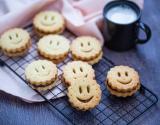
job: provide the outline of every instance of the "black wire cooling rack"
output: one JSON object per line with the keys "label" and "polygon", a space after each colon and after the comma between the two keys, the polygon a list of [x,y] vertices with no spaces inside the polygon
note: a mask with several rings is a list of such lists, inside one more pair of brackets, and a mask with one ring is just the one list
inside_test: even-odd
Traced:
{"label": "black wire cooling rack", "polygon": [[[59,79],[55,88],[44,93],[38,92],[40,91],[35,90],[38,94],[54,108],[73,124],[78,125],[101,125],[99,124],[106,125],[111,125],[115,124],[120,125],[127,125],[134,121],[134,120],[140,116],[155,104],[157,103],[158,99],[156,95],[151,91],[142,85],[140,89],[134,96],[126,98],[118,98],[109,94],[107,90],[105,85],[105,81],[106,75],[108,70],[115,65],[112,61],[105,57],[98,63],[93,66],[95,70],[96,75],[96,79],[100,85],[101,87],[102,92],[102,96],[101,101],[99,105],[93,109],[85,112],[79,111],[71,107],[66,96],[53,100],[55,101],[49,100],[46,97],[48,93],[53,94],[54,98],[59,97],[59,95],[64,95],[66,94],[66,90],[65,85],[64,87],[61,81],[60,82],[62,72],[62,68],[67,62],[71,61],[71,56],[69,55],[67,59],[63,62],[57,65],[59,70]],[[32,39],[33,44],[27,55],[22,57],[16,58],[11,58],[7,57],[1,53],[0,54],[0,66],[4,66],[6,67],[19,77],[24,83],[29,84],[25,81],[24,74],[24,70],[27,64],[31,62],[40,58],[38,55],[36,47],[36,42],[38,39],[34,33],[32,31],[32,25],[31,25],[26,28],[26,29],[30,32]],[[66,31],[64,34],[67,38],[72,39],[75,37],[70,33]]]}

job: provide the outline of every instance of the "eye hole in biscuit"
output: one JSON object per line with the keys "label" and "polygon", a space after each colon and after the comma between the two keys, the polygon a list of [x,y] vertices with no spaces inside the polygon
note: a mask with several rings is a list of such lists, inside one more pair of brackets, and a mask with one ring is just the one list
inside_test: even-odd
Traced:
{"label": "eye hole in biscuit", "polygon": [[9,36],[9,39],[12,40],[12,36]]}
{"label": "eye hole in biscuit", "polygon": [[90,42],[88,42],[88,46],[90,46]]}
{"label": "eye hole in biscuit", "polygon": [[56,18],[53,16],[52,15],[51,20],[54,20]]}
{"label": "eye hole in biscuit", "polygon": [[44,19],[47,20],[48,16],[46,15],[45,14]]}
{"label": "eye hole in biscuit", "polygon": [[83,72],[83,68],[81,67],[80,66],[80,71]]}
{"label": "eye hole in biscuit", "polygon": [[53,42],[51,39],[49,43],[50,43],[50,46]]}
{"label": "eye hole in biscuit", "polygon": [[16,32],[16,36],[18,39],[19,36]]}
{"label": "eye hole in biscuit", "polygon": [[57,46],[61,43],[58,41],[57,44]]}
{"label": "eye hole in biscuit", "polygon": [[88,75],[88,74],[86,74],[85,76],[87,79]]}
{"label": "eye hole in biscuit", "polygon": [[72,70],[75,75],[76,71],[75,68],[74,70],[73,68]]}
{"label": "eye hole in biscuit", "polygon": [[79,92],[82,93],[82,89],[80,85],[79,88]]}
{"label": "eye hole in biscuit", "polygon": [[83,47],[83,43],[81,43],[81,47]]}
{"label": "eye hole in biscuit", "polygon": [[45,69],[45,68],[42,64],[42,69],[46,70]]}
{"label": "eye hole in biscuit", "polygon": [[87,92],[90,93],[90,86],[88,84],[87,88]]}
{"label": "eye hole in biscuit", "polygon": [[128,72],[125,72],[125,75],[128,76]]}
{"label": "eye hole in biscuit", "polygon": [[35,67],[35,71],[38,73],[40,71],[36,68]]}
{"label": "eye hole in biscuit", "polygon": [[118,71],[118,76],[121,77],[121,73],[119,72]]}

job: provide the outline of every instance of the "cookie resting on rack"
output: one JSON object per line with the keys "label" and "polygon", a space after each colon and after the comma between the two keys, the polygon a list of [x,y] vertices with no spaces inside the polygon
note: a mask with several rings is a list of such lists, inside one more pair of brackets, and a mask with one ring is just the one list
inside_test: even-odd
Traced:
{"label": "cookie resting on rack", "polygon": [[112,94],[119,97],[124,97],[131,96],[135,93],[137,92],[140,87],[140,81],[139,76],[137,71],[136,71],[132,68],[128,66],[124,66],[120,65],[122,66],[116,66],[110,69],[110,70],[107,75],[106,81],[106,85],[111,94]]}
{"label": "cookie resting on rack", "polygon": [[79,60],[84,61],[92,65],[99,62],[99,61],[102,57],[103,53],[102,51],[102,47],[99,40],[94,37],[88,36],[82,36],[78,37],[74,40],[73,41],[71,45],[71,50],[72,56],[74,60]]}
{"label": "cookie resting on rack", "polygon": [[65,21],[62,15],[59,13],[55,11],[43,11],[39,13],[34,17],[33,22],[34,29],[38,36],[43,37],[41,36],[52,34],[59,34],[63,32],[65,28]]}
{"label": "cookie resting on rack", "polygon": [[26,79],[29,83],[31,87],[40,91],[44,91],[50,89],[54,87],[56,79],[57,79],[57,73],[58,71],[56,65],[50,61],[46,60],[37,60],[35,61],[34,61],[27,66],[25,70],[25,75]]}
{"label": "cookie resting on rack", "polygon": [[1,35],[0,42],[0,46],[4,54],[10,57],[16,57],[21,56],[27,53],[31,45],[31,39],[29,34],[26,30],[19,28],[12,28],[14,29],[10,29],[6,31]]}
{"label": "cookie resting on rack", "polygon": [[101,90],[99,84],[97,84],[96,80],[91,79],[87,78],[78,78],[74,80],[72,84],[68,87],[68,91],[67,96],[68,94],[69,101],[73,107],[77,109],[78,110],[80,110],[85,111],[93,108],[98,105],[101,99]]}
{"label": "cookie resting on rack", "polygon": [[38,48],[39,54],[47,59],[48,59],[54,62],[54,63],[58,63],[63,61],[67,56],[69,52],[70,46],[70,41],[68,39],[61,35],[49,35],[42,37],[37,44],[38,46]]}

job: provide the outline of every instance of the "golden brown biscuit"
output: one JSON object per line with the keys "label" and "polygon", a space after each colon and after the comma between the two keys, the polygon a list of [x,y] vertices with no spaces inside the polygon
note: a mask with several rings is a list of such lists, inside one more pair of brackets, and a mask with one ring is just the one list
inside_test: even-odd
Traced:
{"label": "golden brown biscuit", "polygon": [[[100,42],[100,41],[93,37],[89,36],[81,36],[79,37],[74,40],[73,41],[71,45],[71,52],[73,56],[73,59],[77,60],[81,60],[87,62],[89,62],[91,64],[97,63],[98,62],[101,58],[100,59],[102,52],[102,48]],[[96,60],[96,61],[93,60],[97,59]],[[98,58],[99,60],[97,60]]]}
{"label": "golden brown biscuit", "polygon": [[136,88],[137,86],[140,82],[138,73],[132,68],[127,66],[116,66],[112,68],[111,68],[107,75],[107,83],[111,88],[120,92],[123,92],[130,91]]}
{"label": "golden brown biscuit", "polygon": [[65,28],[65,22],[63,16],[57,12],[53,11],[43,11],[36,15],[33,21],[34,28],[36,32],[37,34],[38,32],[38,35],[42,36],[50,34],[58,34],[63,32]]}
{"label": "golden brown biscuit", "polygon": [[55,62],[64,61],[61,59],[65,59],[65,57],[67,57],[70,47],[70,41],[64,37],[60,35],[48,35],[46,36],[45,36],[39,40],[38,44],[37,42],[38,48],[38,50],[40,54],[41,55],[46,58],[50,60],[54,60],[52,61]]}
{"label": "golden brown biscuit", "polygon": [[101,91],[100,87],[95,80],[87,78],[77,78],[79,79],[75,79],[71,85],[70,87],[69,85],[68,91],[68,95],[67,93],[69,100],[69,101],[73,107],[74,107],[78,110],[80,110],[85,111],[93,108],[97,105],[99,104],[101,97]]}
{"label": "golden brown biscuit", "polygon": [[31,85],[32,86],[35,88],[41,88],[41,90],[44,86],[44,90],[45,89],[49,87],[53,85],[57,78],[57,71],[58,73],[56,65],[50,61],[44,60],[38,60],[36,61],[35,61],[31,63],[26,67],[25,71],[25,75],[26,79]]}
{"label": "golden brown biscuit", "polygon": [[15,28],[11,29],[3,33],[0,40],[1,42],[1,48],[3,52],[7,55],[11,56],[12,58],[12,54],[14,56],[20,56],[24,54],[24,53],[28,51],[28,50],[31,45],[31,40],[30,36],[28,32],[20,28]]}
{"label": "golden brown biscuit", "polygon": [[120,65],[122,66],[116,66],[110,69],[110,70],[107,75],[106,81],[106,85],[108,89],[111,93],[111,94],[115,95],[119,97],[125,97],[133,95],[140,87],[140,82],[138,73],[132,68],[128,66],[124,66]]}

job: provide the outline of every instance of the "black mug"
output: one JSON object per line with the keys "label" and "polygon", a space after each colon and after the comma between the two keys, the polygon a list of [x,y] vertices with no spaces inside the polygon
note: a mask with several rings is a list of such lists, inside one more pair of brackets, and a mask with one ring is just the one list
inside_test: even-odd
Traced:
{"label": "black mug", "polygon": [[[124,51],[132,48],[135,47],[136,44],[142,44],[148,42],[151,37],[151,31],[149,27],[145,24],[140,21],[141,17],[141,10],[139,7],[139,6],[132,2],[125,0],[116,0],[118,1],[113,1],[107,4],[104,8],[103,13],[104,21],[103,34],[105,41],[105,45],[109,48],[113,50],[120,51]],[[132,9],[136,14],[136,18],[133,22],[127,23],[118,23],[111,20],[107,18],[106,13],[112,8],[117,6],[122,6],[122,8],[125,7]],[[146,38],[144,39],[140,39],[139,37],[139,33],[140,29],[143,30],[146,35]]]}

